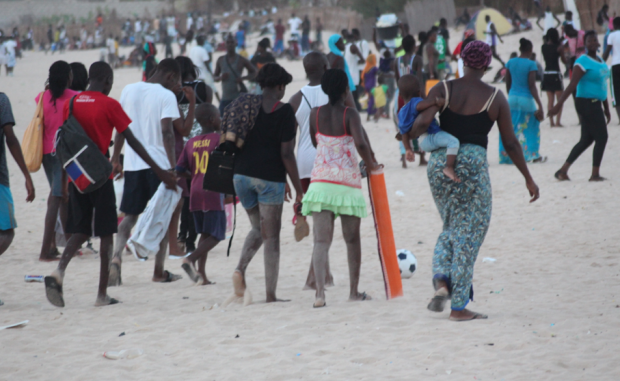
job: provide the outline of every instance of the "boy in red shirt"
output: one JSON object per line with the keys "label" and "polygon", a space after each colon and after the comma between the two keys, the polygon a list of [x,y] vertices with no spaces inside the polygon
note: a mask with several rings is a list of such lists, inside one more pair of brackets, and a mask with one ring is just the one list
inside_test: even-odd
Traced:
{"label": "boy in red shirt", "polygon": [[[199,244],[194,252],[183,259],[182,267],[193,281],[200,285],[213,284],[207,278],[205,269],[208,252],[212,249],[221,241],[225,239],[226,233],[226,216],[224,208],[224,194],[203,190],[203,181],[210,155],[219,144],[221,119],[218,109],[211,104],[203,103],[195,107],[195,118],[202,128],[202,134],[190,139],[186,144],[175,169],[179,175],[185,177],[191,177],[190,204],[189,208],[194,220],[196,232],[201,234]],[[193,264],[198,261],[198,274]]]}
{"label": "boy in red shirt", "polygon": [[[101,188],[86,194],[80,193],[73,185],[69,185],[69,215],[67,221],[67,233],[72,234],[62,255],[57,269],[49,276],[45,277],[46,296],[53,305],[64,308],[64,303],[62,285],[66,268],[75,253],[87,239],[93,235],[92,227],[94,224],[94,235],[101,238],[100,256],[101,260],[99,289],[95,305],[100,306],[119,303],[117,299],[110,298],[107,294],[107,289],[109,270],[109,261],[113,246],[113,236],[117,231],[116,202],[112,179],[109,179]],[[106,62],[96,62],[89,68],[89,88],[64,104],[64,119],[69,117],[70,102],[73,102],[73,114],[86,133],[100,149],[102,153],[107,155],[114,128],[125,137],[128,143],[144,161],[150,165],[161,180],[170,186],[174,186],[176,182],[175,175],[158,167],[141,144],[134,136],[128,127],[131,121],[117,101],[107,96],[113,85],[113,71]]]}

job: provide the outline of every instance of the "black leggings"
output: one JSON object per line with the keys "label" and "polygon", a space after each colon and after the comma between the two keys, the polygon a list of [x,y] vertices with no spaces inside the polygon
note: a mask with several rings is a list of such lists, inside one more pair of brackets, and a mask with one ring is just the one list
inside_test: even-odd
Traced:
{"label": "black leggings", "polygon": [[581,136],[580,141],[576,144],[567,158],[567,162],[571,164],[594,142],[593,157],[593,167],[600,167],[608,137],[607,126],[602,106],[602,102],[594,99],[580,98],[575,99],[578,114],[581,114]]}

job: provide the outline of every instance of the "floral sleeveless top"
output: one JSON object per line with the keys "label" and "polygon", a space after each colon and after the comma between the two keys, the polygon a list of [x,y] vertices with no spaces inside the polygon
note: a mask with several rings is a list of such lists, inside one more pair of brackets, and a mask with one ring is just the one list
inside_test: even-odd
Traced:
{"label": "floral sleeveless top", "polygon": [[316,118],[317,132],[315,136],[317,141],[317,152],[311,176],[311,182],[324,182],[348,186],[361,189],[361,175],[358,163],[357,155],[353,137],[347,134],[345,121],[346,113],[346,108],[343,118],[343,122],[345,134],[341,136],[330,136],[321,134],[319,130],[318,117],[320,106],[317,111]]}

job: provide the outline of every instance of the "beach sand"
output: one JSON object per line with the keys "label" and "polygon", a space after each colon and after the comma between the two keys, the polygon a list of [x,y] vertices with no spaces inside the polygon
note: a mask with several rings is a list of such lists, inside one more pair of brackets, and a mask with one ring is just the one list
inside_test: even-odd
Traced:
{"label": "beach sand", "polygon": [[[348,302],[348,272],[345,247],[338,220],[330,255],[336,286],[327,290],[327,309],[312,309],[314,292],[302,291],[312,252],[311,236],[296,244],[293,237],[292,204],[285,204],[281,242],[281,261],[278,295],[291,303],[264,304],[264,269],[261,249],[247,271],[247,281],[254,298],[254,304],[221,306],[232,293],[231,276],[250,225],[241,207],[230,258],[226,256],[227,241],[214,249],[208,258],[207,272],[216,285],[195,288],[183,273],[180,260],[167,260],[166,268],[185,277],[172,284],[152,284],[153,258],[144,263],[125,256],[122,287],[109,288],[109,295],[122,300],[122,304],[100,308],[94,307],[99,265],[98,255],[88,254],[74,259],[67,270],[64,288],[66,308],[56,308],[46,300],[43,283],[23,283],[26,274],[48,275],[57,264],[38,262],[48,187],[43,170],[33,174],[37,195],[33,204],[25,204],[24,178],[9,154],[10,180],[19,224],[14,242],[0,260],[0,326],[29,319],[26,327],[0,331],[0,380],[208,380],[324,380],[415,380],[619,380],[618,353],[620,349],[619,221],[620,129],[615,112],[609,127],[609,140],[601,171],[610,181],[589,184],[592,155],[591,147],[570,169],[571,182],[557,182],[553,176],[581,135],[571,99],[566,104],[563,120],[566,128],[552,130],[547,119],[541,125],[541,153],[549,157],[548,162],[529,166],[542,194],[540,200],[530,205],[523,179],[515,167],[498,165],[498,128],[491,131],[488,152],[494,200],[492,224],[476,263],[474,279],[475,299],[469,308],[489,315],[489,320],[460,323],[448,321],[448,310],[438,314],[425,309],[433,292],[431,284],[433,248],[442,226],[429,189],[425,168],[413,164],[402,170],[392,120],[364,123],[377,157],[384,166],[397,248],[410,249],[417,257],[419,267],[413,278],[403,280],[404,297],[386,301],[372,217],[362,222],[363,259],[360,288],[374,297],[373,301]],[[51,55],[29,52],[17,64],[14,78],[0,77],[0,90],[9,95],[17,123],[15,131],[21,139],[34,111],[34,98],[43,88],[49,66],[57,59],[90,63],[99,58],[98,50]],[[538,30],[506,37],[498,52],[505,60],[523,35],[531,39],[539,53],[542,33]],[[116,69],[112,96],[118,100],[123,87],[142,78],[139,69]],[[300,62],[280,61],[295,79],[287,89],[285,101],[307,82]],[[138,358],[113,361],[102,357],[103,352],[139,348],[146,353]],[[459,36],[453,31],[452,48]],[[495,258],[495,262],[482,262],[485,257]],[[491,81],[496,69],[484,78]]]}

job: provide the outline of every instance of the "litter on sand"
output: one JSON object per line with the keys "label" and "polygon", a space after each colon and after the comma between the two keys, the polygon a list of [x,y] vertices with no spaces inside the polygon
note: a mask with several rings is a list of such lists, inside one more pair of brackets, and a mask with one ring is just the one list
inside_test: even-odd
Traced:
{"label": "litter on sand", "polygon": [[403,192],[399,190],[395,192],[396,196],[402,197],[405,196],[404,192]]}
{"label": "litter on sand", "polygon": [[12,324],[6,326],[0,327],[0,330],[8,329],[13,328],[20,328],[24,326],[29,323],[29,319],[18,323]]}
{"label": "litter on sand", "polygon": [[483,263],[487,262],[491,263],[496,262],[496,259],[494,258],[488,257],[484,257],[482,261]]}

